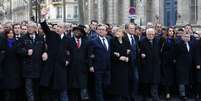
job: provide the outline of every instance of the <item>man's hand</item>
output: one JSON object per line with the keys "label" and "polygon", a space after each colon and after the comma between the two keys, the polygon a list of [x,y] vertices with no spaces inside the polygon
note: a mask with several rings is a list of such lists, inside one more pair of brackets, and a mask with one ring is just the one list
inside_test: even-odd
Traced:
{"label": "man's hand", "polygon": [[44,17],[48,14],[49,10],[49,8],[43,8],[41,11],[41,16]]}
{"label": "man's hand", "polygon": [[198,65],[197,64],[196,69],[200,69],[200,65]]}
{"label": "man's hand", "polygon": [[118,57],[121,55],[117,52],[114,52],[114,55]]}
{"label": "man's hand", "polygon": [[128,58],[124,56],[122,56],[118,59],[125,62],[129,61],[128,60]]}
{"label": "man's hand", "polygon": [[142,60],[143,59],[147,56],[143,53],[141,55]]}
{"label": "man's hand", "polygon": [[90,67],[90,72],[94,72],[94,67]]}
{"label": "man's hand", "polygon": [[66,61],[65,64],[65,66],[68,66],[69,65],[69,61]]}
{"label": "man's hand", "polygon": [[33,49],[28,49],[28,56],[32,56],[33,52]]}
{"label": "man's hand", "polygon": [[48,59],[48,55],[47,52],[44,52],[42,55],[42,60],[45,61]]}

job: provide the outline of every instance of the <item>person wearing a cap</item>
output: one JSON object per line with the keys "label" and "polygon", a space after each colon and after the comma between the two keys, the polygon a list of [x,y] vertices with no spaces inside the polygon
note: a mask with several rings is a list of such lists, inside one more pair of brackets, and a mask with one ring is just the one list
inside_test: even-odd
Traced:
{"label": "person wearing a cap", "polygon": [[89,57],[88,50],[88,43],[87,38],[84,37],[85,33],[84,28],[83,29],[82,25],[77,25],[79,26],[73,28],[73,31],[74,35],[69,41],[70,61],[69,68],[69,83],[70,97],[70,101],[77,101],[76,99],[80,99],[78,101],[87,100],[89,97],[88,98],[87,82],[88,75],[87,74],[89,69],[88,68],[89,63],[88,61]]}

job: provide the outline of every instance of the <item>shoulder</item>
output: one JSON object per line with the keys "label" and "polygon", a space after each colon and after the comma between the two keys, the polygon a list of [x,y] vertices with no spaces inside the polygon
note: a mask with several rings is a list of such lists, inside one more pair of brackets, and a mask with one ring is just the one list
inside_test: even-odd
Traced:
{"label": "shoulder", "polygon": [[28,34],[25,35],[19,38],[21,40],[29,39],[28,38]]}

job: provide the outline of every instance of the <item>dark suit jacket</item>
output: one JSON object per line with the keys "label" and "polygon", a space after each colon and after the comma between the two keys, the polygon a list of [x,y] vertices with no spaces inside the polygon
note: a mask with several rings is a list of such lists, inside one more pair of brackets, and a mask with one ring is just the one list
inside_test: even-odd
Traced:
{"label": "dark suit jacket", "polygon": [[125,34],[125,39],[128,41],[131,48],[131,55],[130,53],[131,61],[130,60],[131,64],[134,68],[139,67],[139,61],[140,63],[139,54],[139,50],[140,52],[139,47],[139,40],[138,36],[134,35],[135,43],[137,45],[133,46],[131,45],[127,34]]}
{"label": "dark suit jacket", "polygon": [[97,37],[93,39],[90,41],[90,54],[95,56],[94,57],[92,60],[93,62],[92,66],[93,65],[96,73],[97,72],[102,72],[110,70],[110,51],[111,53],[110,47],[111,49],[110,45],[110,41],[111,40],[107,39],[109,45],[109,49],[107,50],[105,49],[99,37]]}

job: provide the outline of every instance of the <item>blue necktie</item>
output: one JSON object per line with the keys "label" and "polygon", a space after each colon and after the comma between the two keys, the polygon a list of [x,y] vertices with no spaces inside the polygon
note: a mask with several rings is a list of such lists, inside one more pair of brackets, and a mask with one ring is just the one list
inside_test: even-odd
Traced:
{"label": "blue necktie", "polygon": [[107,50],[107,46],[106,45],[105,40],[106,39],[102,38],[104,48]]}
{"label": "blue necktie", "polygon": [[135,46],[135,40],[133,36],[131,36],[132,47],[133,46]]}

